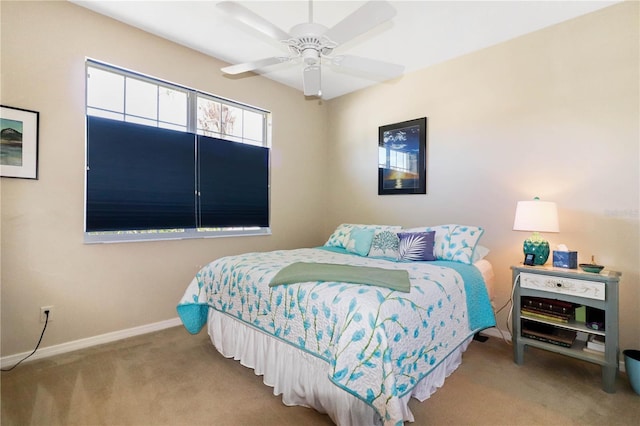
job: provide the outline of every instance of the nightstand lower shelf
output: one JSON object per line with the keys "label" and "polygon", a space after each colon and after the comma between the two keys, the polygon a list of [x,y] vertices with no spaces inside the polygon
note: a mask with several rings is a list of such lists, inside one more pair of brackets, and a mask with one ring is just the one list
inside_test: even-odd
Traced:
{"label": "nightstand lower shelf", "polygon": [[570,356],[578,359],[605,366],[607,363],[604,354],[585,351],[586,341],[576,339],[571,347],[565,347],[525,337],[521,337],[518,342],[521,349],[516,349],[516,364],[523,364],[523,351],[525,346],[530,346],[555,352],[559,354]]}
{"label": "nightstand lower shelf", "polygon": [[524,337],[520,337],[514,345],[514,361],[519,365],[524,364],[524,350],[525,346],[529,346],[553,352],[585,361],[600,365],[602,368],[602,389],[608,393],[615,393],[615,383],[618,372],[618,368],[617,363],[614,365],[609,364],[605,359],[604,353],[600,354],[583,351],[586,342],[581,340],[576,340],[573,345],[569,348]]}

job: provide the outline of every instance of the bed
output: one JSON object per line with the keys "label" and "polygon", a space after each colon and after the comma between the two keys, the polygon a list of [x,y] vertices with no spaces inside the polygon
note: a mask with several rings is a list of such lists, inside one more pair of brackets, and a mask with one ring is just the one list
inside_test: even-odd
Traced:
{"label": "bed", "polygon": [[476,332],[496,325],[487,285],[492,279],[492,266],[476,253],[482,228],[457,225],[406,229],[377,225],[341,224],[322,247],[245,254],[220,258],[203,267],[191,281],[177,307],[180,318],[189,332],[197,333],[206,325],[212,342],[219,352],[255,370],[286,404],[306,406],[327,413],[337,425],[395,425],[414,420],[407,402],[413,397],[422,401],[430,396],[460,364],[462,355]]}

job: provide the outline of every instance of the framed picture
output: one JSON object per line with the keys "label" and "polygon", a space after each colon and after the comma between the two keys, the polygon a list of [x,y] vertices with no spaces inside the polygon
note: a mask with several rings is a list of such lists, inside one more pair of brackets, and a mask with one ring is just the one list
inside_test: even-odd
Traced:
{"label": "framed picture", "polygon": [[38,165],[38,124],[39,116],[38,112],[5,106],[0,106],[0,176],[18,178],[37,179]]}
{"label": "framed picture", "polygon": [[416,119],[379,127],[378,191],[378,195],[405,194],[426,194],[426,149],[427,117]]}

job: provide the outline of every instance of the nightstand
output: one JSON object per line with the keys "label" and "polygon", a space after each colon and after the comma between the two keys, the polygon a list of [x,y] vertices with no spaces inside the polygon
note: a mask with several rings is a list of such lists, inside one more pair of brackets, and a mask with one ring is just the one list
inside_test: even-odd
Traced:
{"label": "nightstand", "polygon": [[[512,323],[514,363],[523,364],[525,346],[531,346],[600,365],[602,369],[602,389],[609,393],[615,393],[615,382],[618,371],[619,343],[618,313],[620,272],[605,270],[598,274],[563,268],[519,265],[511,267],[513,278],[513,308]],[[545,300],[551,303],[554,310],[559,305],[570,303],[574,306],[582,306],[601,314],[604,319],[604,326],[597,330],[587,326],[584,320],[553,318],[553,315],[546,316],[525,308],[524,312],[520,311],[524,304]],[[596,336],[604,337],[604,352],[586,349],[586,341]]]}

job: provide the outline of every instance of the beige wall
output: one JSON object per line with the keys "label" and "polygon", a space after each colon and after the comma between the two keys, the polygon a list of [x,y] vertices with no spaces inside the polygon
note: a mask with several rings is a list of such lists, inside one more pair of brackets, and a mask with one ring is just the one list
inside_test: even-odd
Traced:
{"label": "beige wall", "polygon": [[[38,320],[40,306],[55,305],[55,316],[42,345],[48,346],[174,318],[176,303],[199,266],[218,256],[242,252],[322,244],[335,225],[342,222],[376,222],[410,226],[456,222],[482,225],[487,231],[481,242],[492,250],[489,258],[497,269],[498,306],[508,298],[510,287],[509,265],[521,261],[521,244],[527,234],[511,231],[515,202],[537,196],[559,203],[562,233],[547,235],[553,245],[562,242],[579,251],[582,262],[594,254],[599,262],[622,271],[621,334],[623,347],[640,347],[639,237],[638,3],[623,4],[409,75],[399,80],[324,103],[306,101],[300,93],[260,77],[232,80],[219,76],[220,62],[67,3],[1,2],[1,104],[40,111],[40,180],[2,179],[0,183],[1,221],[1,355],[5,356],[30,350],[42,327]],[[87,56],[268,109],[274,112],[272,186],[273,236],[103,245],[82,244],[84,137],[84,60]],[[423,116],[429,117],[428,188],[427,196],[377,196],[377,126]],[[503,315],[498,326],[505,328]]]}
{"label": "beige wall", "polygon": [[[588,262],[593,254],[598,262],[622,273],[620,313],[621,347],[640,347],[640,321],[639,138],[639,3],[628,2],[411,74],[396,81],[329,101],[331,179],[329,201],[331,208],[327,233],[339,222],[383,223],[410,226],[449,223],[481,225],[487,230],[480,243],[492,249],[489,258],[497,271],[497,306],[508,300],[511,288],[510,266],[522,261],[522,242],[528,234],[512,230],[516,202],[538,196],[558,203],[561,233],[546,235],[552,246],[562,243],[579,252],[579,262]],[[377,196],[377,126],[428,116],[427,195]],[[506,314],[499,315],[499,327],[505,329]]]}
{"label": "beige wall", "polygon": [[[317,224],[324,219],[326,146],[325,115],[326,106],[316,101],[308,101],[298,92],[260,77],[232,80],[222,77],[219,70],[221,62],[132,28],[67,2],[1,2],[1,104],[40,111],[39,180],[1,179],[1,355],[6,356],[31,350],[40,333],[39,312],[41,306],[54,305],[53,319],[42,343],[44,347],[165,320],[177,317],[175,306],[200,265],[223,255],[321,244],[325,235]],[[83,245],[84,139],[84,57],[89,57],[273,111],[272,188],[272,236],[99,245]]]}

